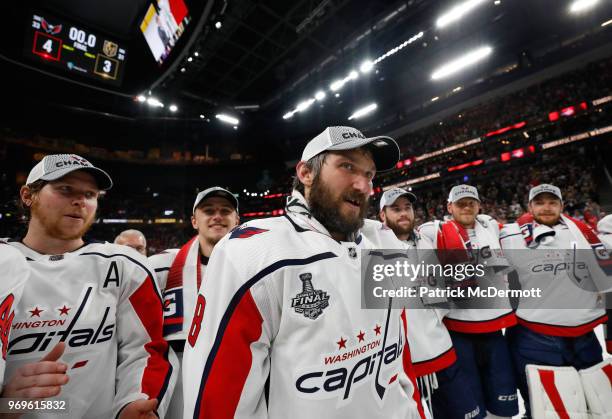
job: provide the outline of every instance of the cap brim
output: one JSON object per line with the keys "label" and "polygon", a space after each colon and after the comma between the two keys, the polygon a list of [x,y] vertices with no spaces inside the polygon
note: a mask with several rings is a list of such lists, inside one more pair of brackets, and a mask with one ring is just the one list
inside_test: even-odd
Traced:
{"label": "cap brim", "polygon": [[237,211],[238,207],[238,201],[236,197],[230,193],[220,190],[214,190],[202,196],[202,197],[194,206],[194,213],[196,208],[201,205],[203,201],[209,198],[214,197],[218,197],[226,199]]}
{"label": "cap brim", "polygon": [[95,167],[68,167],[70,168],[56,170],[49,174],[40,178],[42,180],[48,181],[52,181],[60,179],[68,174],[78,170],[86,171],[90,173],[95,179],[99,189],[102,190],[107,190],[112,188],[113,184],[112,180],[109,174],[103,170]]}
{"label": "cap brim", "polygon": [[533,195],[529,200],[529,202],[530,202],[538,196],[545,193],[549,194],[553,196],[561,201],[563,201],[563,199],[556,194],[550,191],[542,191]]}
{"label": "cap brim", "polygon": [[371,152],[377,171],[382,172],[393,169],[399,160],[400,156],[400,150],[398,145],[394,139],[384,136],[378,136],[361,139],[357,139],[353,141],[342,143],[328,148],[327,151],[349,150],[363,147],[367,147]]}

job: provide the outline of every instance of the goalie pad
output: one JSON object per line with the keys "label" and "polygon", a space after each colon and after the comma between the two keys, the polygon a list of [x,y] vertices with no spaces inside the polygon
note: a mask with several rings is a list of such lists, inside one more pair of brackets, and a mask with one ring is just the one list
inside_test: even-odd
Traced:
{"label": "goalie pad", "polygon": [[555,367],[539,365],[527,365],[526,370],[531,409],[531,413],[534,419],[589,419],[586,402],[579,373],[572,367]]}
{"label": "goalie pad", "polygon": [[612,359],[607,359],[602,362],[592,367],[585,369],[579,371],[585,396],[592,419],[612,419]]}

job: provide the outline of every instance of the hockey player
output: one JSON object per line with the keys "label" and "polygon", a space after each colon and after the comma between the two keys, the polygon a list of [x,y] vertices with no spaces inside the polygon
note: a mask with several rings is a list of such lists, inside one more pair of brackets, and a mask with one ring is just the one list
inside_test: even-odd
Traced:
{"label": "hockey player", "polygon": [[[31,385],[36,377],[23,377],[20,372],[33,369],[32,364],[53,348],[53,361],[65,345],[62,361],[67,367],[68,382],[64,384],[58,397],[67,400],[70,418],[138,418],[163,416],[177,376],[168,360],[169,348],[162,335],[163,318],[161,297],[145,258],[129,247],[106,243],[87,243],[82,237],[94,221],[100,192],[113,186],[109,175],[80,156],[62,154],[46,156],[33,168],[20,192],[20,198],[29,215],[28,234],[21,240],[8,243],[27,257],[31,273],[18,306],[8,350],[6,375]],[[49,378],[45,373],[37,377],[44,381]]]}
{"label": "hockey player", "polygon": [[[449,331],[458,359],[458,365],[467,379],[465,385],[470,387],[478,403],[479,409],[471,417],[511,417],[518,413],[518,398],[516,392],[516,385],[507,343],[501,329],[516,325],[516,319],[507,298],[487,300],[486,308],[476,308],[473,298],[451,303],[451,308],[444,321]],[[451,218],[445,222],[436,221],[423,224],[418,230],[421,235],[430,239],[442,258],[456,259],[457,255],[465,254],[465,262],[486,259],[487,265],[484,278],[477,278],[477,285],[482,287],[485,280],[496,288],[505,287],[505,279],[497,272],[508,268],[508,263],[499,253],[499,224],[487,215],[479,215],[480,207],[480,199],[476,188],[469,185],[457,185],[452,188],[449,194],[447,208]],[[434,392],[434,411],[438,403]],[[463,282],[455,282],[452,284],[461,286]]]}
{"label": "hockey player", "polygon": [[[585,290],[575,286],[568,269],[554,270],[546,269],[545,264],[555,262],[554,255],[561,251],[576,248],[583,252],[596,251],[603,246],[591,228],[584,223],[562,214],[563,208],[562,194],[558,187],[548,184],[542,184],[530,189],[528,212],[515,223],[504,226],[500,240],[504,249],[514,249],[506,252],[517,270],[522,289],[529,289],[535,287],[542,289],[542,295],[533,305],[527,300],[521,299],[516,313],[519,325],[507,332],[520,391],[526,405],[527,415],[530,414],[530,398],[525,370],[527,364],[555,366],[571,366],[577,369],[588,368],[602,361],[602,349],[593,330],[598,325],[605,322],[607,317],[603,308],[598,305],[598,294],[592,290]],[[569,299],[573,302],[571,309],[562,308]]]}
{"label": "hockey player", "polygon": [[[2,394],[3,383],[8,380],[3,379],[9,340],[12,322],[15,315],[15,309],[21,297],[24,285],[29,276],[29,268],[24,257],[21,253],[9,246],[4,242],[0,242],[0,266],[2,266],[2,270],[0,270],[0,347],[2,352],[0,362],[0,394]],[[9,395],[4,395],[4,397],[11,397],[9,390]]]}
{"label": "hockey player", "polygon": [[[480,410],[471,388],[465,385],[467,381],[456,360],[456,356],[449,333],[442,321],[446,310],[438,309],[421,309],[409,312],[408,321],[411,327],[408,337],[414,369],[419,381],[420,391],[430,403],[430,410],[434,418],[463,419]],[[417,233],[414,228],[414,204],[417,200],[416,195],[401,188],[393,188],[384,192],[379,203],[379,217],[386,226],[392,229],[396,236],[407,245],[408,249],[420,249],[427,251],[434,248],[431,241]]]}
{"label": "hockey player", "polygon": [[[406,317],[403,310],[383,309],[361,310],[360,263],[362,249],[402,248],[391,231],[376,221],[364,220],[375,171],[393,168],[400,156],[396,142],[388,137],[368,138],[352,127],[329,127],[308,143],[296,168],[297,175],[292,196],[288,198],[285,216],[251,221],[234,230],[217,244],[208,265],[207,280],[202,282],[184,356],[185,418],[366,418],[418,418],[423,416],[406,339]],[[269,394],[263,390],[269,379]]]}
{"label": "hockey player", "polygon": [[[220,187],[212,187],[198,193],[193,204],[192,226],[198,233],[179,249],[169,249],[148,259],[155,270],[159,287],[163,290],[164,302],[164,335],[181,362],[187,333],[191,324],[199,287],[206,277],[206,270],[210,256],[216,243],[239,223],[238,208],[238,200],[231,192]],[[182,382],[178,382],[175,388],[168,412],[168,418],[181,418],[183,414],[183,395]]]}

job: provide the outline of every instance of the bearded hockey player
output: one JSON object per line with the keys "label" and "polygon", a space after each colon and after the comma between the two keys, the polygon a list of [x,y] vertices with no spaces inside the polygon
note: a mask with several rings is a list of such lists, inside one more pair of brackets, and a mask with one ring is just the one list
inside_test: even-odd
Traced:
{"label": "bearded hockey player", "polygon": [[[15,309],[21,297],[24,285],[29,276],[29,268],[24,256],[21,253],[9,246],[4,242],[0,242],[0,266],[3,268],[0,271],[0,345],[2,352],[2,357],[0,360],[0,395],[2,392],[3,383],[7,380],[3,380],[9,340],[12,322],[15,315]],[[8,396],[4,395],[4,397],[12,397]]]}
{"label": "bearded hockey player", "polygon": [[[239,223],[238,200],[231,192],[220,187],[212,187],[198,193],[193,206],[192,225],[197,232],[195,236],[179,249],[170,249],[149,258],[150,264],[154,268],[160,289],[163,290],[164,302],[164,336],[181,361],[187,335],[191,324],[199,287],[206,277],[206,270],[210,256],[217,242]],[[174,391],[167,417],[180,419],[183,415],[183,398],[182,381],[178,381]]]}
{"label": "bearded hockey player", "polygon": [[[18,306],[8,350],[6,375],[23,381],[23,385],[48,378],[40,373],[37,378],[14,375],[42,357],[59,343],[66,348],[61,360],[67,367],[68,383],[64,384],[58,397],[68,401],[70,418],[126,418],[163,417],[177,375],[168,360],[169,348],[162,335],[163,318],[161,297],[145,258],[129,247],[106,243],[87,243],[82,238],[94,220],[100,192],[113,186],[109,175],[79,155],[47,155],[33,168],[20,192],[21,201],[30,214],[27,235],[21,240],[9,241],[9,245],[20,251],[27,258],[31,273]],[[46,417],[42,414],[31,417]]]}
{"label": "bearded hockey player", "polygon": [[[217,244],[209,262],[206,280],[202,282],[184,356],[185,418],[386,418],[424,418],[406,339],[407,324],[405,310],[381,309],[361,310],[360,263],[362,249],[397,249],[403,247],[391,231],[378,222],[364,220],[375,171],[393,168],[399,157],[399,149],[395,141],[387,137],[366,138],[360,131],[349,127],[329,127],[307,144],[298,165],[293,194],[288,199],[285,216],[249,222],[234,230]],[[269,379],[269,395],[263,390]]]}
{"label": "bearded hockey player", "polygon": [[[429,408],[434,418],[463,419],[478,410],[478,404],[470,387],[465,385],[467,379],[456,361],[457,357],[448,332],[442,320],[447,310],[437,309],[410,310],[408,318],[410,329],[408,337],[414,369],[417,376],[420,392],[429,403]],[[433,249],[432,242],[414,230],[414,204],[417,200],[416,195],[401,188],[393,188],[384,192],[379,203],[379,217],[386,226],[392,229],[396,236],[412,251],[416,249],[427,251]]]}
{"label": "bearded hockey player", "polygon": [[[573,269],[547,269],[545,265],[555,261],[554,255],[576,248],[583,254],[596,254],[604,248],[596,234],[585,223],[562,214],[563,208],[562,194],[558,187],[548,184],[542,184],[530,189],[528,211],[515,223],[504,226],[500,240],[504,249],[513,249],[506,253],[517,270],[522,288],[542,287],[542,296],[534,303],[537,308],[527,300],[521,299],[516,313],[519,324],[507,332],[520,390],[526,405],[527,415],[530,415],[530,398],[525,367],[529,364],[557,367],[573,367],[579,370],[591,367],[602,361],[602,349],[593,330],[598,325],[606,322],[607,318],[604,308],[598,303],[598,293],[594,290],[580,289],[572,278]],[[610,275],[612,266],[609,261],[602,261],[602,271]],[[566,403],[571,407],[572,400],[561,400]],[[596,269],[588,269],[594,274]],[[581,266],[575,265],[579,271]]]}
{"label": "bearded hockey player", "polygon": [[[487,308],[476,306],[474,300],[469,298],[456,302],[451,302],[451,308],[444,321],[449,331],[458,359],[458,364],[467,379],[465,385],[470,387],[478,403],[479,408],[468,417],[511,417],[518,413],[518,398],[516,392],[516,385],[507,342],[501,330],[516,324],[516,319],[507,298],[487,299]],[[418,232],[432,241],[441,258],[455,259],[453,263],[470,263],[478,261],[487,263],[484,276],[476,279],[476,286],[485,288],[491,284],[498,289],[505,286],[505,278],[500,273],[510,265],[499,253],[499,224],[488,215],[479,215],[480,207],[480,199],[476,188],[469,185],[457,185],[452,188],[449,194],[447,208],[450,215],[450,220],[429,222],[419,227]],[[451,278],[452,285],[463,286],[462,281],[458,282]],[[458,255],[465,255],[465,260],[456,260]],[[434,404],[436,400],[434,392]]]}

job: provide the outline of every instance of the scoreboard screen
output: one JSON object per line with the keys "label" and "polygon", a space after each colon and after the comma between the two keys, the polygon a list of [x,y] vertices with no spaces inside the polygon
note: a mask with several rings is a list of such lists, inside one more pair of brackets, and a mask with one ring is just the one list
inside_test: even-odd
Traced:
{"label": "scoreboard screen", "polygon": [[109,37],[92,32],[81,25],[73,24],[46,13],[34,13],[26,35],[25,52],[27,56],[45,64],[101,81],[117,85],[121,84],[127,53],[125,47]]}

